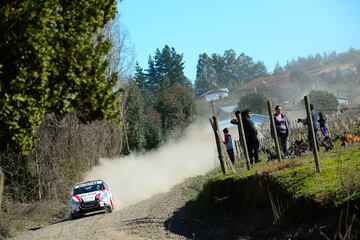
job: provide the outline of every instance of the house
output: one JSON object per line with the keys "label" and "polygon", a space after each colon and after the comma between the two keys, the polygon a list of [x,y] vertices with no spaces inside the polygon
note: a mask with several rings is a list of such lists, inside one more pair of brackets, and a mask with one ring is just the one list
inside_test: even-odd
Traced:
{"label": "house", "polygon": [[262,77],[257,79],[252,80],[249,82],[245,84],[239,89],[238,88],[237,93],[241,95],[240,93],[243,92],[247,93],[250,90],[257,92],[258,89],[262,88],[266,88],[270,87],[279,86],[280,84],[289,80],[289,74],[285,73],[281,73],[273,76]]}
{"label": "house", "polygon": [[343,77],[349,76],[352,74],[357,72],[355,67],[353,65],[349,64],[341,64],[343,65],[333,66],[329,66],[320,70],[316,75],[322,78],[326,78],[331,77],[329,78],[334,78],[337,76],[337,72]]}
{"label": "house", "polygon": [[203,98],[207,101],[211,101],[219,99],[228,97],[229,93],[229,89],[227,88],[222,88],[220,89],[214,89],[209,91],[205,93],[200,96],[199,97],[199,98]]}
{"label": "house", "polygon": [[350,98],[348,97],[335,95],[335,96],[337,100],[340,105],[348,105],[350,100]]}

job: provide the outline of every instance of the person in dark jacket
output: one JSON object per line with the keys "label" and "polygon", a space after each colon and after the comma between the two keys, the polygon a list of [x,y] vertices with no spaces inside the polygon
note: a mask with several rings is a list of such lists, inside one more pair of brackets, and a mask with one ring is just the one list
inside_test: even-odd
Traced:
{"label": "person in dark jacket", "polygon": [[228,128],[224,128],[223,130],[224,136],[224,144],[225,144],[228,155],[232,163],[235,164],[235,157],[233,148],[233,144],[231,134],[230,136]]}
{"label": "person in dark jacket", "polygon": [[[320,142],[318,134],[319,124],[318,120],[319,116],[318,112],[315,110],[313,104],[310,104],[311,115],[314,132],[316,144],[318,151],[320,150]],[[307,119],[300,119],[299,117],[298,122],[304,123],[302,124],[307,125]],[[308,132],[308,139],[310,146],[310,151],[313,147],[310,140],[310,132]]]}
{"label": "person in dark jacket", "polygon": [[320,112],[319,115],[319,120],[318,120],[320,127],[320,129],[324,137],[328,136],[328,129],[326,121],[327,123],[327,117],[324,113]]}
{"label": "person in dark jacket", "polygon": [[253,164],[257,162],[259,162],[259,148],[260,146],[259,141],[257,135],[257,130],[254,123],[251,119],[251,114],[252,114],[250,109],[245,109],[245,110],[241,112],[242,121],[243,125],[246,142],[248,150],[249,157],[250,159],[250,163]]}
{"label": "person in dark jacket", "polygon": [[277,136],[279,140],[280,145],[282,149],[283,155],[284,153],[285,158],[288,158],[288,137],[290,132],[288,119],[285,114],[282,113],[282,109],[281,106],[277,105],[275,108],[274,120]]}

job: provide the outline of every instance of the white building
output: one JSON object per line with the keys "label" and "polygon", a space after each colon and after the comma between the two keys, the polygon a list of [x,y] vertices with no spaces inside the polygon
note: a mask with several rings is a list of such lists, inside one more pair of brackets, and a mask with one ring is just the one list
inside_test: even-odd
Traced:
{"label": "white building", "polygon": [[211,101],[216,100],[221,98],[225,98],[228,97],[229,93],[229,89],[227,88],[224,88],[220,89],[214,89],[209,91],[205,93],[198,97],[201,98],[205,98],[206,101]]}

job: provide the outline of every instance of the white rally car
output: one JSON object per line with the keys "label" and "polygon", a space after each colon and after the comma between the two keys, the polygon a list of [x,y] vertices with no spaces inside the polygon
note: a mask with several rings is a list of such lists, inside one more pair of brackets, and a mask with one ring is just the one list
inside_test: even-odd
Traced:
{"label": "white rally car", "polygon": [[114,206],[113,197],[109,187],[103,180],[96,180],[92,181],[84,182],[76,184],[73,188],[70,204],[70,210],[71,218],[74,219],[86,213],[97,211],[104,211],[111,212],[114,210]]}

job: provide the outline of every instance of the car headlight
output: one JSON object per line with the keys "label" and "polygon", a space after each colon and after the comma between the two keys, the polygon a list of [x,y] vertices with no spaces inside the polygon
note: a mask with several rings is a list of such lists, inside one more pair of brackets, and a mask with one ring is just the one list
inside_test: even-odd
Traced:
{"label": "car headlight", "polygon": [[96,195],[96,199],[100,200],[104,200],[108,198],[108,192],[102,192],[104,193],[100,193]]}

